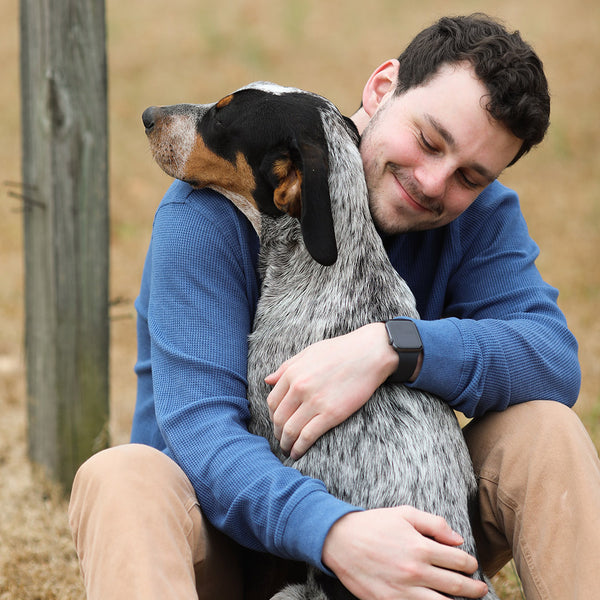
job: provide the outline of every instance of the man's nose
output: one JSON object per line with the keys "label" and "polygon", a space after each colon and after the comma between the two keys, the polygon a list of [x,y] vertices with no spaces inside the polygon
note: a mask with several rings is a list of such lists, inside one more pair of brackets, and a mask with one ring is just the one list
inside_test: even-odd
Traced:
{"label": "man's nose", "polygon": [[414,177],[418,182],[422,193],[426,196],[432,198],[441,198],[445,194],[450,177],[450,171],[449,166],[440,161],[427,161],[414,170]]}

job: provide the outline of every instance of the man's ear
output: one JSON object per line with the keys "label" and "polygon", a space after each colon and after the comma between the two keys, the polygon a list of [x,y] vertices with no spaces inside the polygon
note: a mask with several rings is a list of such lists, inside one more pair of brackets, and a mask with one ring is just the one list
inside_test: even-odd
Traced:
{"label": "man's ear", "polygon": [[398,75],[399,63],[397,59],[389,59],[378,67],[371,75],[366,84],[363,90],[362,102],[363,108],[370,118],[379,107],[395,89]]}

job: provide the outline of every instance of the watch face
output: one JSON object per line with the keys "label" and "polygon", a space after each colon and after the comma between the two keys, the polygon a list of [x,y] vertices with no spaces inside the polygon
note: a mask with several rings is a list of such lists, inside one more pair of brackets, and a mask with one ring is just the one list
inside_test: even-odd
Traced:
{"label": "watch face", "polygon": [[392,320],[386,322],[391,339],[395,348],[402,351],[420,351],[422,348],[422,342],[416,326],[411,320]]}

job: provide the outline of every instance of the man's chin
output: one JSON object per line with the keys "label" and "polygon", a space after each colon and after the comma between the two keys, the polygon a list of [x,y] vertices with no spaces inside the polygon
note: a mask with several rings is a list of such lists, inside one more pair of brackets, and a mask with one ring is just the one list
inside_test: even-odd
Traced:
{"label": "man's chin", "polygon": [[382,236],[390,236],[433,228],[425,223],[409,219],[404,215],[396,211],[384,211],[371,207],[371,214],[377,229]]}

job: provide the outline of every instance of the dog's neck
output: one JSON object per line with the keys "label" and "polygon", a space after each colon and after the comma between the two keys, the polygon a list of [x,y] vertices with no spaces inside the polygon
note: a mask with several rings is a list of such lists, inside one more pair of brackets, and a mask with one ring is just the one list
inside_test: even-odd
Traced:
{"label": "dog's neck", "polygon": [[261,215],[255,206],[245,197],[220,186],[210,186],[210,188],[221,194],[231,201],[248,219],[258,235],[260,236],[261,230]]}

